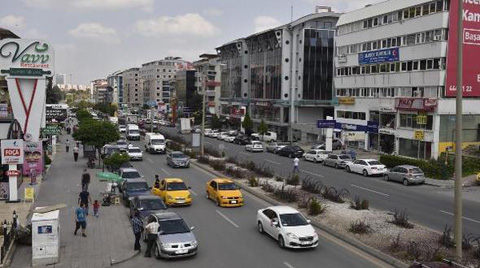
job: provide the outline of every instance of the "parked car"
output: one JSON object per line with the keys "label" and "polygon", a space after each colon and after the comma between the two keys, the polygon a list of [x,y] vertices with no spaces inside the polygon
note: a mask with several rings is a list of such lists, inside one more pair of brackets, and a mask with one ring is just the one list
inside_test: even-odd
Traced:
{"label": "parked car", "polygon": [[282,143],[274,141],[272,141],[268,143],[266,147],[267,152],[275,153],[275,154],[279,152],[277,151],[288,145],[288,143]]}
{"label": "parked car", "polygon": [[125,133],[126,131],[126,126],[124,125],[120,125],[119,124],[118,129],[120,133]]}
{"label": "parked car", "polygon": [[125,180],[130,179],[142,179],[143,177],[139,172],[139,171],[133,168],[120,168],[119,170],[119,174],[121,178]]}
{"label": "parked car", "polygon": [[280,247],[283,248],[314,248],[318,246],[318,235],[310,223],[300,212],[293,208],[286,206],[274,206],[258,210],[256,219],[258,232],[262,234],[265,233],[277,240]]}
{"label": "parked car", "polygon": [[[332,142],[332,150],[340,150],[343,146],[343,144],[341,140],[339,139],[333,139]],[[319,149],[326,150],[326,147],[325,142],[320,142],[322,143],[319,143],[312,145],[311,149]]]}
{"label": "parked car", "polygon": [[304,154],[304,159],[308,161],[311,161],[315,163],[319,162],[323,162],[328,156],[328,153],[324,150],[318,149],[314,149],[309,151]]}
{"label": "parked car", "polygon": [[130,159],[130,161],[137,160],[142,161],[143,159],[143,154],[142,150],[138,147],[130,146],[132,147],[128,147],[128,151],[127,152]]}
{"label": "parked car", "polygon": [[204,132],[204,136],[208,137],[211,133],[212,131],[213,130],[209,128],[205,128]]}
{"label": "parked car", "polygon": [[296,145],[288,145],[278,150],[278,154],[281,156],[286,156],[291,158],[296,157],[300,158],[303,157],[304,151],[302,148]]}
{"label": "parked car", "polygon": [[374,159],[357,159],[356,161],[350,162],[346,164],[346,168],[347,172],[351,172],[363,174],[363,176],[378,175],[382,175],[387,171],[386,166],[379,162],[378,160]]}
{"label": "parked car", "polygon": [[166,205],[192,205],[192,198],[189,189],[182,179],[178,178],[164,178],[160,183],[159,188],[152,187],[152,194],[159,196],[163,200]]}
{"label": "parked car", "polygon": [[218,140],[224,140],[228,135],[228,133],[226,132],[220,132],[218,136],[217,137]]}
{"label": "parked car", "polygon": [[249,143],[250,141],[250,139],[246,136],[240,135],[242,136],[239,136],[235,137],[233,143],[236,144],[241,145],[245,145]]}
{"label": "parked car", "polygon": [[342,154],[329,154],[327,158],[323,161],[323,165],[326,166],[331,166],[337,168],[346,168],[344,167],[348,164],[346,163],[352,162],[352,157],[351,159],[350,155]]}
{"label": "parked car", "polygon": [[189,227],[183,219],[175,212],[168,212],[162,213],[151,214],[148,220],[154,221],[158,222],[160,226],[156,241],[154,245],[154,254],[157,259],[164,258],[178,258],[192,256],[197,254],[198,244],[195,236],[192,231],[194,227]]}
{"label": "parked car", "polygon": [[127,207],[129,206],[132,199],[137,196],[146,195],[150,195],[150,192],[149,187],[145,179],[128,179],[124,180],[120,188],[121,188],[121,192],[123,200],[124,200]]}
{"label": "parked car", "polygon": [[262,152],[264,151],[263,144],[259,141],[251,141],[251,142],[246,144],[245,146],[245,150],[247,151],[254,152]]}
{"label": "parked car", "polygon": [[216,178],[211,180],[206,183],[206,193],[207,199],[211,199],[215,202],[217,206],[224,207],[236,207],[244,205],[244,200],[243,195],[239,188],[233,181],[229,179],[220,178]]}
{"label": "parked car", "polygon": [[189,157],[184,154],[183,152],[178,151],[175,151],[167,153],[166,161],[167,159],[167,165],[168,165],[175,168],[176,167],[182,167],[189,168],[190,161]]}
{"label": "parked car", "polygon": [[235,130],[232,130],[228,131],[228,133],[229,136],[234,136],[234,137],[238,135],[239,133],[239,131]]}
{"label": "parked car", "polygon": [[218,130],[212,130],[212,131],[209,137],[213,138],[217,138],[220,133]]}
{"label": "parked car", "polygon": [[402,182],[406,187],[410,184],[421,184],[425,183],[425,178],[424,173],[419,167],[408,165],[399,165],[387,171],[384,175],[384,179],[387,181],[391,180],[392,181]]}
{"label": "parked car", "polygon": [[130,206],[130,216],[132,217],[137,209],[140,213],[140,218],[143,219],[147,216],[153,213],[159,213],[167,211],[167,207],[161,198],[157,196],[153,195],[143,195],[139,196],[135,196],[131,201]]}
{"label": "parked car", "polygon": [[116,153],[122,153],[122,150],[116,145],[112,145],[108,144],[102,147],[102,157],[105,158],[109,157]]}
{"label": "parked car", "polygon": [[233,143],[233,140],[234,142],[236,136],[234,135],[227,135],[229,136],[225,137],[224,141],[231,143]]}

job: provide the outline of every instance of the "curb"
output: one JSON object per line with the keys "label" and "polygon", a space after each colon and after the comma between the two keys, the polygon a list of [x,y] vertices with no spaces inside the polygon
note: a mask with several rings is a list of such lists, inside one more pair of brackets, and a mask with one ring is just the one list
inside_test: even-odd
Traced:
{"label": "curb", "polygon": [[135,253],[130,256],[120,260],[116,260],[112,259],[111,258],[110,265],[116,265],[127,261],[132,259],[141,253],[140,251],[136,251]]}
{"label": "curb", "polygon": [[[342,234],[331,228],[321,224],[317,220],[313,219],[311,223],[312,225],[329,234],[353,246],[362,251],[395,267],[400,268],[406,268],[410,266],[400,260],[386,254],[355,239]],[[242,189],[255,196],[265,201],[274,205],[284,205],[284,203],[278,201],[272,198],[265,195],[260,194],[249,187],[242,187]],[[191,165],[192,164],[202,169],[219,177],[229,177],[217,171],[209,169],[202,164],[200,164],[196,161],[191,161]],[[233,180],[236,184],[240,186],[240,184],[235,180]]]}

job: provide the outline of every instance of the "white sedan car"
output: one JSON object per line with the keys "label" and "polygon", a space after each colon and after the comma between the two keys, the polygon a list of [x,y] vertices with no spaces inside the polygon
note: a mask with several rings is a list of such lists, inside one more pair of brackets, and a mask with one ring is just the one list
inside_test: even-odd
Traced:
{"label": "white sedan car", "polygon": [[224,140],[227,136],[228,138],[228,133],[226,132],[220,132],[218,136],[217,135],[217,139],[222,140]]}
{"label": "white sedan car", "polygon": [[223,140],[230,143],[234,143],[233,142],[235,138],[235,136],[230,135],[228,136]]}
{"label": "white sedan car", "polygon": [[304,156],[305,160],[315,162],[313,163],[321,162],[328,157],[328,153],[324,150],[318,149],[312,149],[305,153]]}
{"label": "white sedan car", "polygon": [[352,162],[347,162],[346,167],[347,172],[351,172],[363,174],[364,176],[377,175],[383,175],[387,170],[386,166],[381,163],[377,160],[373,159],[358,159]]}
{"label": "white sedan car", "polygon": [[138,147],[129,146],[127,152],[130,159],[131,160],[137,160],[142,161],[143,159],[143,154],[142,150]]}
{"label": "white sedan car", "polygon": [[289,248],[314,248],[318,246],[318,235],[310,223],[300,212],[293,208],[286,206],[273,206],[268,208],[257,210],[257,224],[258,232],[268,234],[278,241],[279,246],[282,248],[288,247]]}
{"label": "white sedan car", "polygon": [[252,141],[244,146],[246,151],[255,152],[263,152],[264,150],[262,142],[258,141]]}

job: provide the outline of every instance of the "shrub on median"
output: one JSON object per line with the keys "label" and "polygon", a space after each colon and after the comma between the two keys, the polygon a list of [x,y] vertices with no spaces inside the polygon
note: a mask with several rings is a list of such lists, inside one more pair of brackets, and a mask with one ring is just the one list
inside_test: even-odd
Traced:
{"label": "shrub on median", "polygon": [[215,170],[220,171],[224,171],[226,166],[225,161],[221,160],[213,160],[209,163],[214,169]]}
{"label": "shrub on median", "polygon": [[285,185],[283,185],[282,188],[278,189],[275,189],[273,193],[274,193],[275,197],[283,201],[285,201],[289,203],[296,202],[298,198],[297,192],[293,189],[289,189],[285,190]]}
{"label": "shrub on median", "polygon": [[325,211],[325,206],[319,201],[315,198],[311,198],[308,207],[308,214],[312,216],[315,216],[321,214]]}
{"label": "shrub on median", "polygon": [[369,224],[364,220],[358,220],[356,221],[351,223],[350,226],[349,231],[356,234],[366,234],[371,232],[371,228]]}
{"label": "shrub on median", "polygon": [[404,210],[400,211],[396,210],[394,213],[393,218],[393,220],[389,222],[392,223],[398,226],[408,229],[412,229],[414,226],[409,220],[408,213],[407,215],[406,209]]}

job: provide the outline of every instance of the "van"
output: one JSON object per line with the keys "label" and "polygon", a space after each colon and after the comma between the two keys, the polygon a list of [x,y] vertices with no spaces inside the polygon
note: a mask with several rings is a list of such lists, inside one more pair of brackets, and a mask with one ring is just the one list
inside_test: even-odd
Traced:
{"label": "van", "polygon": [[266,131],[264,135],[258,134],[260,133],[255,133],[251,134],[251,139],[254,140],[262,140],[268,142],[273,141],[277,141],[277,134],[276,132]]}
{"label": "van", "polygon": [[135,124],[128,124],[126,130],[126,136],[128,140],[140,140],[140,136],[139,127]]}
{"label": "van", "polygon": [[152,154],[155,153],[160,153],[165,154],[166,150],[165,142],[165,138],[163,135],[155,133],[146,133],[145,136],[145,151],[146,151]]}

